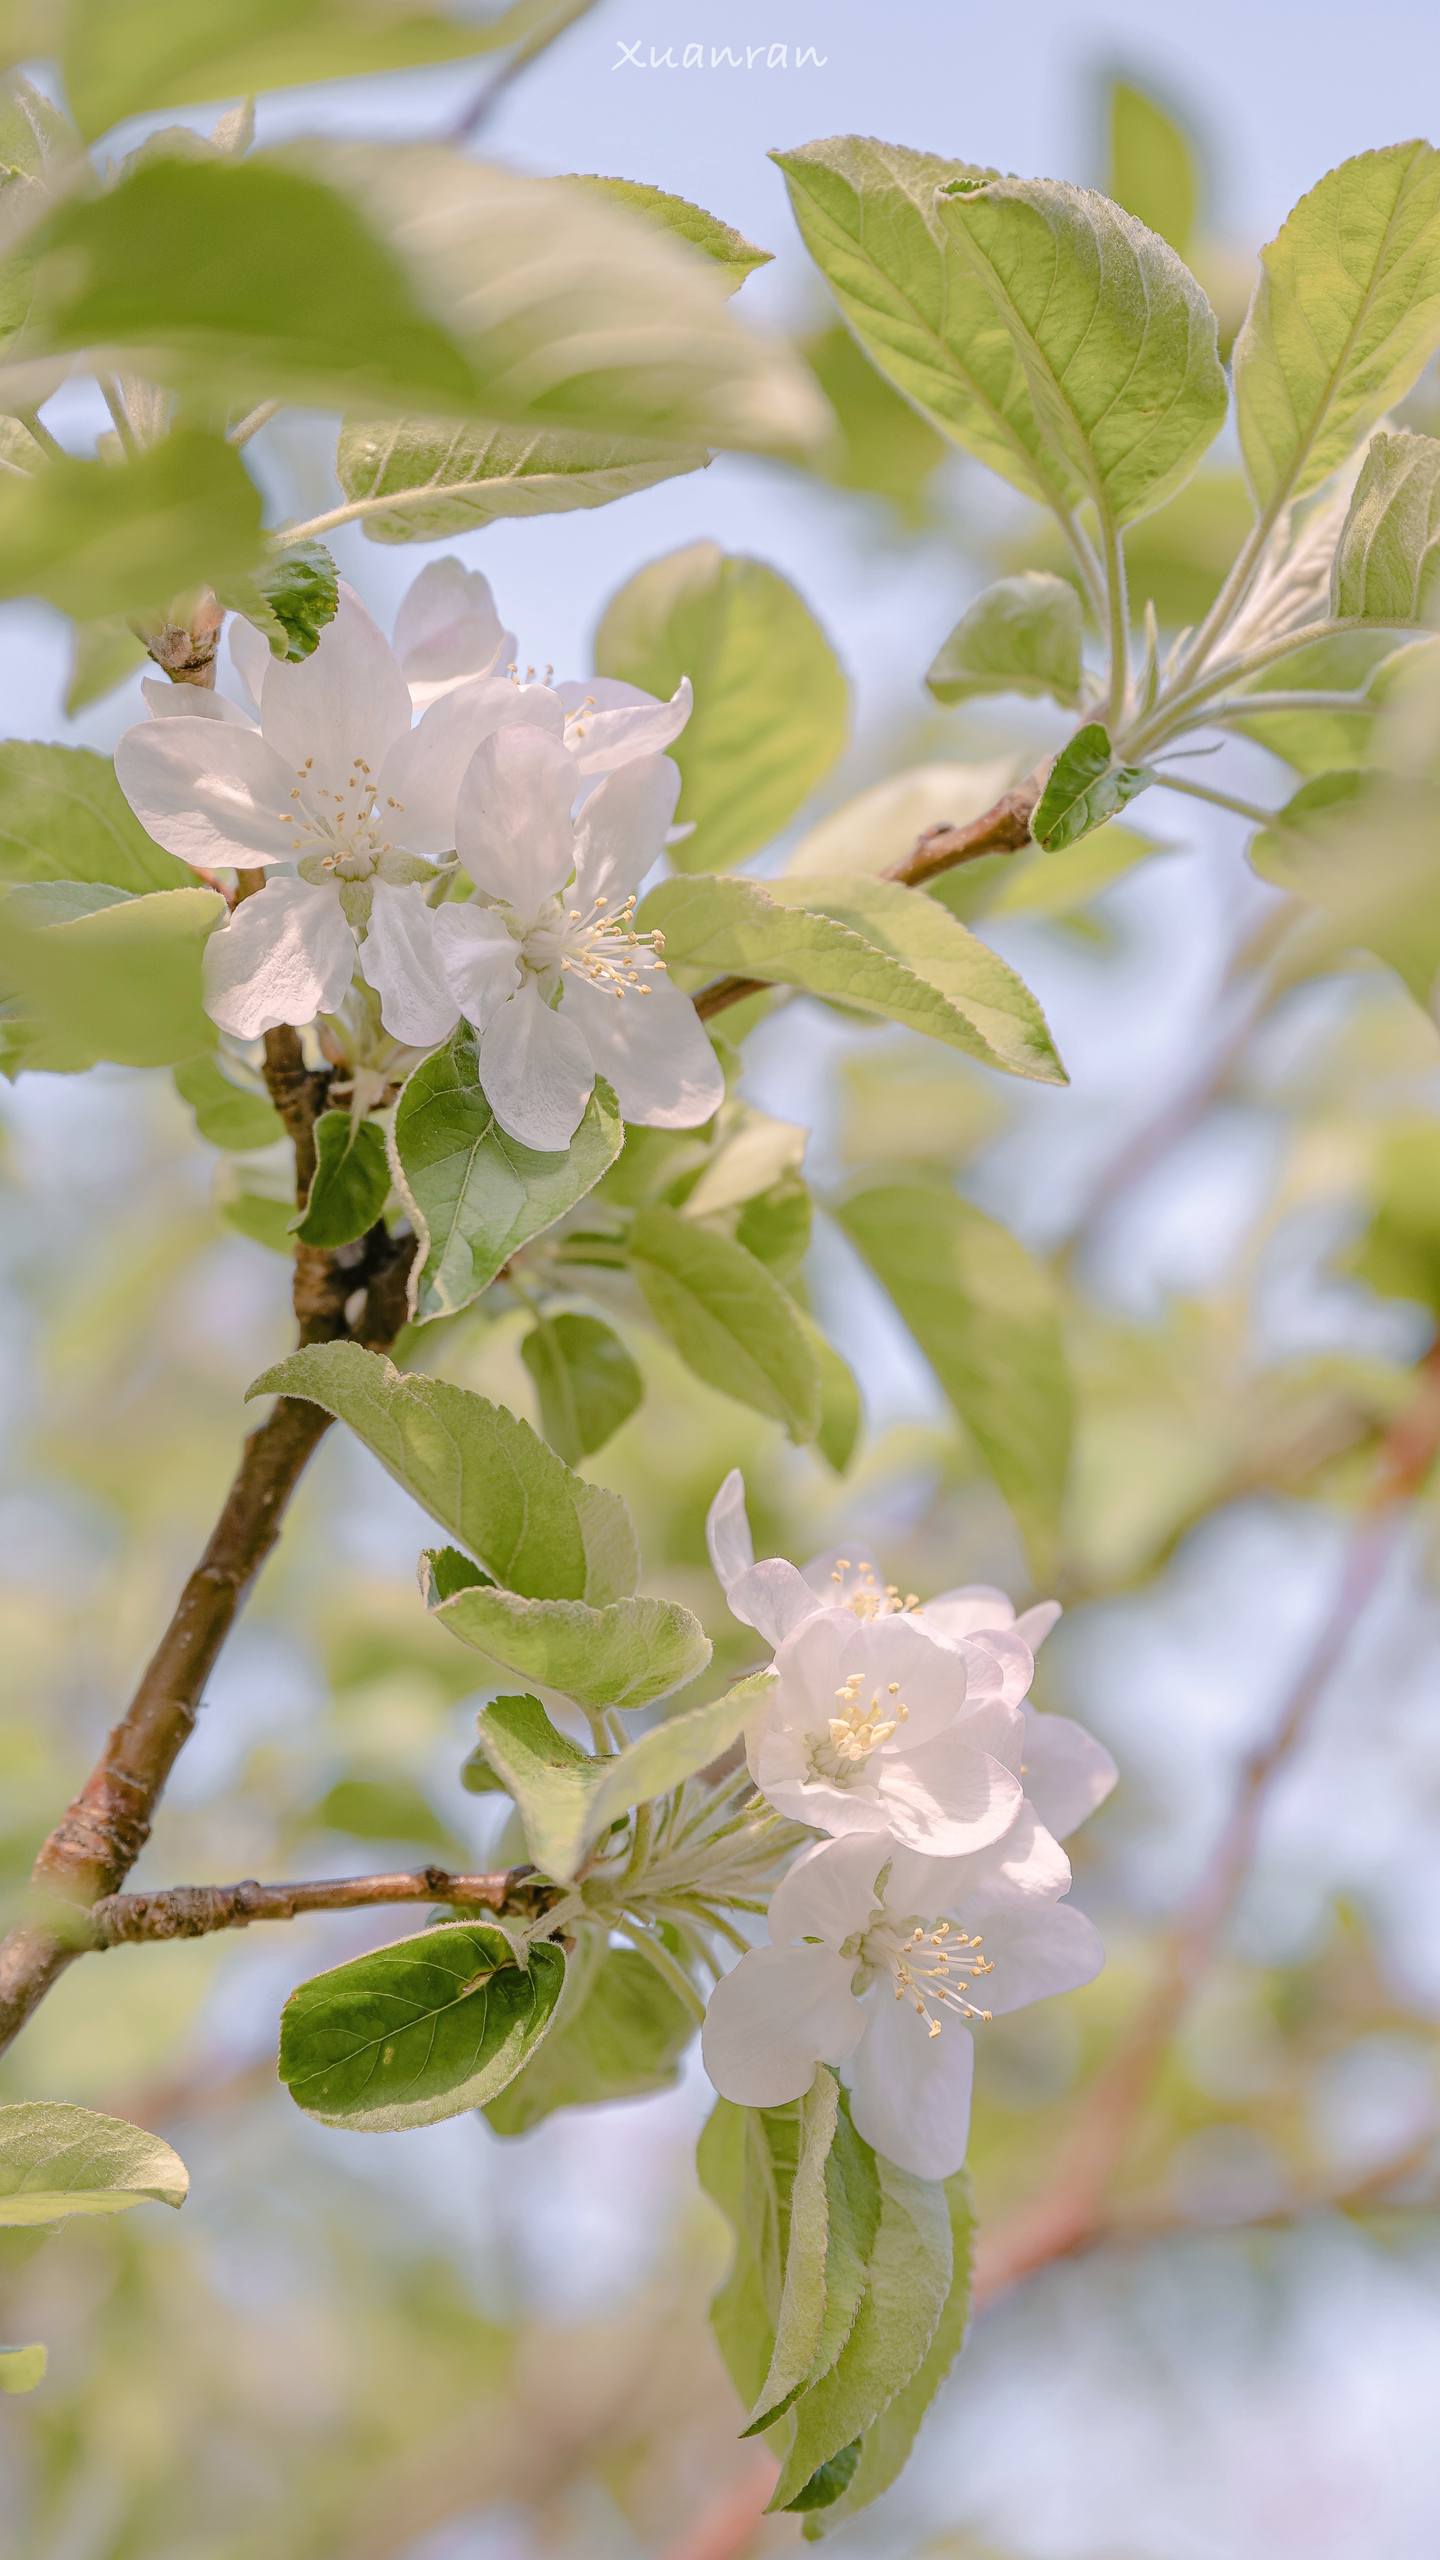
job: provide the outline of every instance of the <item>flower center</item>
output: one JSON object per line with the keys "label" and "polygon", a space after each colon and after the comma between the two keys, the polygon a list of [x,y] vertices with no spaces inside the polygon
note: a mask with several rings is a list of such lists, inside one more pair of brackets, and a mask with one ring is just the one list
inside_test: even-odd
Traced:
{"label": "flower center", "polygon": [[901,1594],[898,1586],[891,1584],[881,1585],[874,1564],[864,1559],[854,1561],[838,1557],[830,1578],[837,1588],[838,1603],[864,1622],[892,1614],[916,1612],[921,1605],[915,1593]]}
{"label": "flower center", "polygon": [[[301,806],[282,820],[294,828],[294,855],[305,857],[320,882],[326,877],[353,882],[371,879],[391,849],[385,817],[380,810],[376,783],[368,762],[357,755],[343,788],[334,791],[313,781],[313,756],[297,769],[297,781],[289,797]],[[387,794],[383,811],[399,813],[403,804]]]}
{"label": "flower center", "polygon": [[944,2012],[968,2022],[989,2020],[992,2013],[971,2001],[967,1988],[993,1970],[993,1961],[984,1955],[981,1935],[970,1935],[946,1918],[927,1927],[921,1920],[897,1920],[882,1909],[875,1911],[856,1948],[860,1965],[871,1978],[888,1977],[896,2000],[906,2000],[925,2022],[931,2039],[941,2035]]}
{"label": "flower center", "polygon": [[899,1692],[899,1682],[889,1682],[883,1694],[876,1688],[865,1703],[863,1675],[856,1671],[835,1694],[844,1711],[828,1718],[825,1734],[813,1736],[810,1744],[811,1775],[842,1785],[858,1776],[870,1754],[891,1738],[909,1711]]}
{"label": "flower center", "polygon": [[558,897],[528,927],[521,938],[521,963],[533,976],[554,980],[556,973],[571,972],[619,1000],[629,993],[646,996],[652,991],[649,981],[664,948],[660,933],[637,933],[630,929],[636,903],[633,895],[612,911],[606,894],[595,897],[588,912],[577,906],[565,907]]}

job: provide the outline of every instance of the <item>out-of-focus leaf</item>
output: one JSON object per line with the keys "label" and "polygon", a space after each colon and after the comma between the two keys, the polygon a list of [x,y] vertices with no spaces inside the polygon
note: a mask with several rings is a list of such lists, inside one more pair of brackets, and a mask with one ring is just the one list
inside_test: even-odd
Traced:
{"label": "out-of-focus leaf", "polygon": [[0,2395],[24,2395],[35,2389],[44,2378],[48,2361],[47,2350],[43,2345],[33,2344],[27,2346],[11,2347],[0,2346]]}
{"label": "out-of-focus leaf", "polygon": [[97,885],[53,881],[14,888],[0,898],[0,991],[15,1000],[20,1024],[18,1062],[31,1068],[74,1073],[102,1061],[132,1066],[172,1065],[214,1046],[215,1033],[201,1002],[201,955],[205,939],[224,912],[224,900],[214,891],[191,886],[132,898]]}
{"label": "out-of-focus leaf", "polygon": [[63,703],[66,718],[72,719],[95,702],[104,698],[147,662],[146,648],[128,622],[118,619],[77,622],[72,628],[70,668]]}
{"label": "out-of-focus leaf", "polygon": [[253,568],[261,549],[261,499],[238,454],[222,437],[184,428],[119,464],[69,457],[53,461],[22,484],[7,475],[0,489],[0,597],[39,596],[81,620],[163,606],[177,591],[206,581],[218,585]]}
{"label": "out-of-focus leaf", "polygon": [[194,876],[188,866],[156,844],[135,819],[117,784],[111,760],[85,749],[15,739],[0,744],[0,881],[94,882],[130,893],[193,886]]}
{"label": "out-of-focus leaf", "polygon": [[627,2100],[673,2086],[695,2027],[690,2008],[641,1955],[626,1949],[606,1949],[597,1935],[587,1955],[569,1959],[565,1988],[550,2032],[523,2072],[485,2110],[490,2125],[500,2135],[517,2135],[561,2108]]}
{"label": "out-of-focus leaf", "polygon": [[1078,594],[1065,580],[1036,572],[1000,580],[977,597],[942,645],[926,675],[925,683],[938,700],[950,706],[983,695],[1002,693],[1045,696],[1071,707],[1078,701],[1081,687],[1083,618]]}
{"label": "out-of-focus leaf", "polygon": [[1169,243],[1182,258],[1188,256],[1194,242],[1202,179],[1194,138],[1180,118],[1148,89],[1116,72],[1106,82],[1107,174],[1104,193]]}
{"label": "out-of-focus leaf", "polygon": [[927,513],[929,485],[947,453],[946,443],[927,419],[890,385],[846,326],[836,322],[802,341],[800,348],[830,406],[835,425],[832,434],[818,450],[811,467],[825,479],[842,488],[889,502],[906,525],[922,524]]}
{"label": "out-of-focus leaf", "polygon": [[753,246],[739,231],[689,200],[646,183],[624,178],[585,174],[565,177],[560,183],[587,198],[619,205],[675,236],[713,261],[733,292],[752,273],[772,260],[773,253]]}
{"label": "out-of-focus leaf", "polygon": [[628,1257],[652,1315],[686,1363],[710,1385],[782,1423],[797,1442],[814,1440],[820,1424],[820,1386],[817,1362],[794,1302],[770,1272],[738,1243],[661,1205],[638,1211],[627,1241]]}
{"label": "out-of-focus leaf", "polygon": [[332,1969],[299,1986],[286,2004],[281,2023],[279,2075],[298,2104],[322,2123],[368,2133],[433,2123],[485,2104],[523,2067],[547,2030],[559,1997],[566,1961],[558,1945],[533,1943],[524,1957],[504,1930],[492,1924],[467,1922],[440,1926]]}
{"label": "out-of-focus leaf", "polygon": [[1402,432],[1374,437],[1355,486],[1332,564],[1331,606],[1335,617],[1396,627],[1432,624],[1440,598],[1440,439]]}
{"label": "out-of-focus leaf", "polygon": [[0,2226],[52,2226],[72,2217],[115,2214],[146,2200],[181,2206],[189,2189],[186,2167],[166,2142],[134,2125],[72,2104],[30,2102],[0,2108]]}
{"label": "out-of-focus leaf", "polygon": [[599,1318],[567,1311],[540,1320],[520,1345],[522,1356],[536,1386],[545,1436],[567,1462],[573,1464],[601,1448],[640,1405],[644,1390],[640,1370],[614,1331]]}
{"label": "out-of-focus leaf", "polygon": [[340,435],[336,470],[345,498],[358,508],[363,531],[370,540],[388,544],[447,539],[497,520],[590,509],[704,467],[710,456],[702,446],[664,449],[575,429],[531,430],[464,424],[442,418],[348,423]]}
{"label": "out-of-focus leaf", "polygon": [[231,1081],[215,1056],[203,1056],[184,1063],[173,1070],[176,1090],[194,1114],[198,1134],[207,1142],[228,1151],[244,1153],[278,1143],[284,1135],[281,1121],[265,1094]]}

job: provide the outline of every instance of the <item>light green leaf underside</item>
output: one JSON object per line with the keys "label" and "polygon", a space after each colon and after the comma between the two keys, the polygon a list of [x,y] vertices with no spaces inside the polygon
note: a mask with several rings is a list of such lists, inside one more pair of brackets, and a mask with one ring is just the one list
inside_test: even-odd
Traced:
{"label": "light green leaf underside", "polygon": [[74,1073],[101,1062],[137,1067],[173,1065],[215,1047],[215,1030],[203,1009],[201,961],[204,941],[226,911],[219,893],[196,886],[130,897],[99,884],[54,881],[16,887],[0,895],[0,994],[13,1000],[12,1050],[20,1066]]}
{"label": "light green leaf underside", "polygon": [[445,1381],[399,1372],[389,1360],[357,1345],[337,1343],[307,1347],[267,1371],[246,1392],[307,1397],[348,1425],[403,1487],[507,1587],[497,1598],[571,1599],[602,1605],[633,1590],[639,1563],[628,1513],[620,1498],[575,1476],[528,1425],[502,1407]]}
{"label": "light green leaf underside", "polygon": [[444,1555],[421,1560],[427,1595],[436,1621],[484,1657],[503,1676],[534,1684],[589,1708],[639,1709],[680,1686],[704,1668],[712,1649],[697,1619],[680,1604],[648,1596],[624,1597],[599,1607],[576,1600],[524,1598],[514,1591],[472,1582],[457,1588],[443,1580]]}
{"label": "light green leaf underside", "polygon": [[371,541],[389,544],[447,539],[498,520],[588,510],[704,467],[710,458],[704,447],[642,448],[619,437],[597,437],[580,429],[532,431],[456,424],[449,420],[407,418],[395,422],[353,422],[342,430],[337,452],[337,476],[346,499],[360,506],[363,530]]}
{"label": "light green leaf underside", "polygon": [[169,2145],[135,2125],[73,2105],[49,2102],[29,2102],[0,2108],[0,2227],[49,2226],[73,2217],[114,2214],[149,2199],[179,2207],[188,2191],[188,2172]]}
{"label": "light green leaf underside", "polygon": [[0,599],[35,595],[81,619],[162,608],[176,592],[207,582],[217,586],[254,568],[261,551],[261,498],[238,453],[222,437],[183,429],[121,464],[82,458],[52,460],[27,480],[6,473],[0,484]]}
{"label": "light green leaf underside", "polygon": [[1403,433],[1374,437],[1353,493],[1332,568],[1332,611],[1336,618],[1394,626],[1433,624],[1440,601],[1440,440],[1426,435]]}
{"label": "light green leaf underside", "polygon": [[519,1962],[514,1942],[497,1925],[465,1923],[442,1926],[341,1965],[299,1986],[286,2005],[281,2022],[280,2075],[296,2102],[321,2122],[356,2131],[377,2132],[433,2123],[487,2103],[521,2069],[544,2035],[559,1997],[566,1962],[560,1948],[544,1942],[530,1947],[527,1965]]}

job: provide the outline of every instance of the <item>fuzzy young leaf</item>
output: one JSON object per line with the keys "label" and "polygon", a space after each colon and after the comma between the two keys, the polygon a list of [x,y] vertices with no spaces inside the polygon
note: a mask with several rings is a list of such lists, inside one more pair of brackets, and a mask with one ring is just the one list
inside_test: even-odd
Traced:
{"label": "fuzzy young leaf", "polygon": [[331,1250],[364,1235],[383,1213],[391,1184],[384,1132],[374,1119],[353,1120],[349,1111],[325,1111],[315,1125],[317,1164],[304,1212],[294,1220],[294,1233],[303,1243]]}
{"label": "fuzzy young leaf", "polygon": [[847,875],[829,878],[803,873],[764,883],[734,879],[665,882],[645,900],[642,921],[664,930],[668,966],[698,975],[722,970],[781,984],[904,1024],[996,1067],[1048,1083],[1064,1083],[1065,1075],[1037,1002],[1011,969],[936,903],[894,882]]}
{"label": "fuzzy young leaf", "polygon": [[588,510],[706,466],[710,453],[695,445],[666,449],[576,429],[529,430],[424,418],[352,422],[342,430],[337,451],[337,474],[344,497],[357,508],[363,532],[373,542],[390,544],[451,538],[498,520]]}
{"label": "fuzzy young leaf", "polygon": [[85,749],[11,739],[0,745],[0,881],[92,882],[134,894],[195,885],[191,868],[157,845],[135,819],[117,784],[111,760]]}
{"label": "fuzzy young leaf", "polygon": [[226,584],[220,590],[220,602],[239,612],[264,634],[274,657],[294,664],[313,654],[324,628],[334,617],[338,603],[338,573],[332,556],[319,541],[301,541],[288,546],[247,579]]}
{"label": "fuzzy young leaf", "polygon": [[1427,435],[1401,433],[1375,436],[1355,487],[1334,558],[1332,577],[1332,611],[1337,618],[1394,626],[1433,624],[1440,604],[1440,441]]}
{"label": "fuzzy young leaf", "polygon": [[1270,512],[1319,485],[1412,383],[1440,343],[1440,153],[1427,143],[1412,142],[1359,154],[1327,174],[1298,204],[1261,257],[1261,272],[1234,354],[1236,406],[1242,453],[1257,503]]}
{"label": "fuzzy young leaf", "polygon": [[1065,457],[1072,483],[1093,501],[1103,520],[1120,526],[1155,508],[1189,477],[1225,421],[1229,395],[1218,352],[1216,318],[1197,280],[1165,242],[1100,194],[1064,182],[960,178],[941,188],[937,216],[953,256],[969,266],[988,293],[1030,388],[1038,433]]}
{"label": "fuzzy young leaf", "polygon": [[885,1183],[853,1194],[835,1209],[842,1226],[891,1297],[973,1440],[980,1456],[1015,1513],[1038,1567],[1046,1566],[1053,1550],[1070,1457],[1072,1403],[1056,1289],[1050,1275],[1005,1228],[945,1188]]}
{"label": "fuzzy young leaf", "polygon": [[1081,686],[1083,618],[1079,597],[1068,581],[1052,575],[1033,572],[999,580],[977,598],[945,641],[927,673],[925,683],[938,700],[950,706],[982,695],[1005,693],[1046,696],[1070,707],[1078,701]]}
{"label": "fuzzy young leaf", "polygon": [[29,2102],[0,2108],[0,2227],[52,2226],[72,2217],[114,2214],[149,2199],[177,2207],[185,2201],[189,2179],[183,2163],[166,2142],[134,2125],[69,2103]]}
{"label": "fuzzy young leaf", "polygon": [[36,595],[80,619],[164,607],[175,593],[205,580],[218,585],[253,568],[261,549],[261,498],[238,453],[223,438],[185,428],[121,464],[69,457],[52,461],[24,482],[7,475],[0,489],[0,598]]}
{"label": "fuzzy young leaf", "polygon": [[632,2099],[673,2086],[694,2031],[692,2010],[644,1958],[631,1950],[607,1949],[596,1932],[586,1953],[568,1959],[565,1987],[550,2031],[527,2066],[485,2110],[490,2126],[502,2136],[520,2134],[559,2109]]}
{"label": "fuzzy young leaf", "polygon": [[224,900],[213,890],[191,887],[133,897],[98,885],[50,882],[17,887],[0,896],[0,994],[10,995],[17,1008],[16,1054],[22,1067],[72,1073],[102,1062],[138,1067],[172,1065],[215,1047],[215,1031],[202,1006],[201,958],[204,941],[224,913]]}
{"label": "fuzzy young leaf", "polygon": [[627,1239],[628,1255],[650,1312],[690,1368],[710,1385],[782,1423],[798,1443],[815,1439],[821,1421],[819,1368],[795,1303],[770,1272],[738,1243],[661,1205],[638,1211]]}
{"label": "fuzzy young leaf", "polygon": [[633,1590],[639,1562],[628,1512],[618,1496],[577,1478],[524,1421],[478,1395],[440,1380],[401,1372],[387,1359],[355,1344],[333,1343],[303,1348],[253,1381],[248,1397],[269,1394],[307,1397],[348,1425],[406,1490],[472,1551],[506,1588],[498,1597],[586,1601],[600,1606]]}
{"label": "fuzzy young leaf", "polygon": [[531,1599],[480,1581],[456,1581],[444,1551],[422,1558],[422,1584],[436,1621],[484,1657],[502,1677],[520,1679],[591,1709],[639,1709],[684,1683],[705,1667],[712,1649],[696,1617],[679,1604],[645,1596],[622,1598],[600,1608],[574,1600]]}
{"label": "fuzzy young leaf", "polygon": [[463,1028],[415,1069],[401,1091],[395,1110],[392,1141],[393,1173],[421,1239],[411,1278],[412,1313],[420,1320],[456,1312],[484,1291],[513,1252],[559,1219],[594,1186],[618,1154],[624,1132],[613,1094],[599,1082],[568,1149],[555,1154],[525,1148],[500,1128],[479,1083],[475,1036]]}
{"label": "fuzzy young leaf", "polygon": [[639,1406],[644,1392],[640,1370],[616,1333],[598,1318],[566,1311],[540,1321],[521,1344],[521,1355],[537,1389],[545,1438],[570,1465],[600,1450]]}
{"label": "fuzzy young leaf", "polygon": [[696,708],[671,753],[683,776],[679,815],[696,831],[672,850],[683,869],[721,869],[764,847],[785,826],[840,756],[848,733],[848,686],[828,639],[796,589],[772,567],[705,540],[668,555],[638,573],[608,605],[596,637],[596,670],[667,700],[686,675],[694,686]]}
{"label": "fuzzy young leaf", "polygon": [[548,2029],[562,1986],[566,1961],[560,1948],[545,1941],[531,1946],[526,1959],[500,1926],[470,1922],[440,1926],[332,1969],[299,1986],[286,2004],[281,2023],[279,2074],[298,2105],[321,2122],[343,2129],[377,2132],[433,2123],[486,2104],[522,2069]]}
{"label": "fuzzy young leaf", "polygon": [[735,2388],[745,2407],[775,2407],[789,2395],[791,2372],[803,2379],[818,2344],[825,2306],[824,2269],[828,2212],[824,2172],[838,2122],[838,2086],[831,2072],[820,2070],[804,2098],[762,2111],[718,2100],[700,2137],[697,2166],[701,2185],[735,2235],[735,2253],[728,2276],[711,2304],[711,2323]]}
{"label": "fuzzy young leaf", "polygon": [[1108,734],[1102,724],[1093,721],[1079,730],[1056,757],[1032,820],[1032,835],[1047,852],[1068,848],[1123,808],[1156,779],[1151,768],[1114,763]]}

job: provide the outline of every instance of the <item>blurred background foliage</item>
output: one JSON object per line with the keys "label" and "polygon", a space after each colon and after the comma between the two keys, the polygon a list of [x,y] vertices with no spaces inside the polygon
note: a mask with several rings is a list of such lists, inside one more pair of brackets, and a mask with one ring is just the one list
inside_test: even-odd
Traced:
{"label": "blurred background foliage", "polygon": [[[1433,1031],[1389,972],[1338,954],[1247,873],[1233,824],[1164,810],[1161,840],[1113,827],[1060,877],[997,861],[946,888],[1039,992],[1073,1076],[1066,1093],[1016,1086],[937,1048],[795,1004],[750,1036],[746,1094],[809,1130],[811,1302],[860,1379],[866,1428],[843,1479],[646,1344],[647,1400],[592,1466],[634,1506],[652,1588],[701,1612],[727,1677],[754,1659],[704,1564],[703,1511],[722,1473],[744,1464],[762,1553],[861,1540],[907,1588],[985,1579],[1034,1597],[1015,1523],[943,1395],[946,1344],[909,1335],[831,1212],[883,1180],[953,1181],[1047,1259],[1075,1391],[1076,1459],[1052,1577],[1068,1613],[1042,1660],[1038,1695],[1092,1725],[1121,1762],[1120,1792],[1076,1845],[1077,1889],[1112,1951],[1091,1991],[986,2031],[972,2158],[982,2230],[1048,2191],[1080,2086],[1143,1996],[1168,1917],[1184,1900],[1333,1594],[1350,1511],[1440,1314],[1440,1079]],[[163,2131],[193,2171],[186,2213],[70,2230],[32,2265],[0,2259],[6,2329],[52,2342],[45,2391],[0,2413],[6,2551],[47,2560],[721,2560],[792,2548],[796,2523],[759,2524],[761,2488],[704,2320],[724,2245],[690,2168],[707,2093],[695,2064],[667,2097],[560,2115],[508,2142],[469,2120],[372,2144],[303,2122],[274,2079],[275,2016],[291,1983],[390,1932],[364,1915],[109,1956],[77,1967],[5,2064],[4,2095],[64,2094]],[[1440,2540],[1428,2403],[1440,2354],[1436,2196],[1440,1896],[1435,1515],[1421,1501],[1273,1799],[1233,1931],[1166,2061],[1120,2182],[1120,2237],[1017,2287],[986,2312],[898,2490],[834,2541],[840,2560],[1421,2560]],[[29,1078],[4,1099],[0,1491],[0,1891],[11,1898],[165,1615],[228,1472],[246,1384],[285,1341],[287,1284],[265,1180],[216,1163],[167,1077]],[[200,1880],[504,1856],[502,1804],[459,1788],[476,1700],[466,1656],[425,1620],[410,1579],[420,1515],[341,1434],[325,1445],[213,1687],[141,1880]],[[752,521],[759,551],[778,527],[861,690],[856,743],[795,836],[874,785],[897,852],[929,817],[962,816],[1032,761],[1045,732],[1023,710],[928,709],[919,679],[947,622],[990,575],[1053,559],[1021,506],[943,448],[821,311],[775,187],[762,229],[748,195],[690,187],[780,253],[766,279],[837,415],[837,436],[817,467],[725,461],[534,557],[582,624],[651,550]],[[1252,272],[1212,131],[1243,65],[1215,62],[1207,118],[1165,77],[1100,58],[1125,9],[1105,11],[1069,100],[1064,172],[1100,182],[1192,258],[1232,335]],[[1207,603],[1248,513],[1230,445],[1134,536],[1131,579],[1175,629]],[[492,104],[485,142],[537,160],[629,27],[609,7]],[[406,1352],[535,1417],[524,1309],[495,1295]],[[952,133],[931,95],[963,88],[962,38],[909,12],[914,58],[886,101],[895,137],[1004,156],[973,115]],[[394,87],[307,95],[303,122],[434,132],[468,109],[475,73],[452,67]],[[827,17],[833,85],[770,87],[773,139],[866,121],[862,12]],[[290,505],[312,504],[318,445],[302,420],[267,437],[264,467]],[[18,698],[57,663],[58,624],[11,613],[0,640]],[[78,730],[37,702],[35,733],[110,743],[136,702],[99,689]],[[383,609],[412,568],[351,536],[341,565]],[[604,87],[584,164],[681,183],[606,130]],[[523,525],[505,527],[503,604],[538,626]],[[1241,742],[1222,771],[1284,791],[1274,760]],[[1342,18],[1321,15],[1325,68],[1343,94]],[[1381,1],[1371,18],[1425,49],[1422,19]],[[1026,10],[986,59],[1023,71]],[[1426,383],[1409,408],[1432,429],[1440,395]],[[680,116],[725,112],[713,82]]]}

